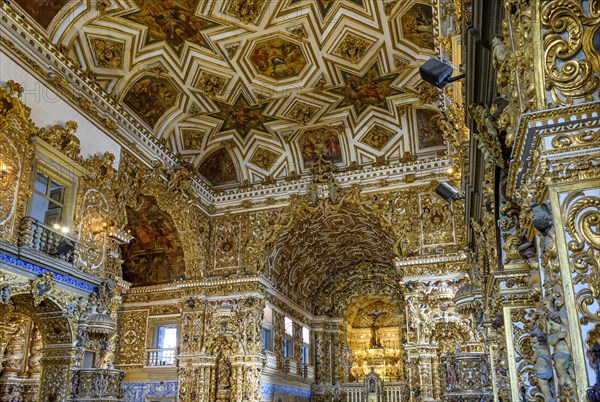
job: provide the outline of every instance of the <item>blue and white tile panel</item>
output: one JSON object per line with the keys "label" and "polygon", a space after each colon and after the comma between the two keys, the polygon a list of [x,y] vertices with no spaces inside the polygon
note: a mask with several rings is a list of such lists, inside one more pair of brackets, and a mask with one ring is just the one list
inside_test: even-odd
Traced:
{"label": "blue and white tile panel", "polygon": [[177,397],[178,387],[178,381],[161,381],[159,382],[127,382],[123,384],[124,390],[125,402],[146,402],[147,397],[157,397],[161,398],[170,397]]}
{"label": "blue and white tile panel", "polygon": [[61,274],[22,260],[10,255],[0,252],[0,262],[28,271],[38,276],[46,272],[53,272],[55,281],[91,292],[95,291],[95,287],[92,285],[70,277]]}

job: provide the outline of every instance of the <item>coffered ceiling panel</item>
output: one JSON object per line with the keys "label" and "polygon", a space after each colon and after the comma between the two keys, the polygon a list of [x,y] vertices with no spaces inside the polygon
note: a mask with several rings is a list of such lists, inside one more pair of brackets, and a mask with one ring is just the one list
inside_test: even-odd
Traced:
{"label": "coffered ceiling panel", "polygon": [[438,44],[438,36],[450,34],[445,27],[453,25],[441,20],[438,1],[356,0],[289,0],[273,1],[251,0],[91,0],[18,0],[11,5],[114,98],[118,100],[176,154],[183,160],[192,163],[212,186],[223,190],[281,179],[295,179],[309,174],[309,169],[320,155],[338,165],[339,170],[408,162],[437,156],[445,148],[436,122],[439,93],[422,84],[417,68],[433,54],[444,55]]}

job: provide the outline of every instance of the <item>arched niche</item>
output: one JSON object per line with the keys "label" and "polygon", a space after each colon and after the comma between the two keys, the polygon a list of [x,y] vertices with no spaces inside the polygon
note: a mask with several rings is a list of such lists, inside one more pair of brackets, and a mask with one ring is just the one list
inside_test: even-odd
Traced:
{"label": "arched niche", "polygon": [[127,219],[127,228],[134,238],[130,243],[122,246],[123,266],[123,278],[135,286],[161,284],[183,279],[185,275],[185,268],[184,253],[179,234],[171,216],[160,208],[155,198],[151,196],[139,195],[136,205],[126,207]]}

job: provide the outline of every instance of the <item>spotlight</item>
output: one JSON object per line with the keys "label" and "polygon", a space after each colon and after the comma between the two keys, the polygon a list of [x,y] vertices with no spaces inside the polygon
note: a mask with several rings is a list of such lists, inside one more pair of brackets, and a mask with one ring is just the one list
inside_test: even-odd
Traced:
{"label": "spotlight", "polygon": [[441,182],[436,188],[436,193],[447,202],[451,202],[459,199],[463,199],[464,197],[459,191],[447,182]]}
{"label": "spotlight", "polygon": [[431,58],[419,68],[419,72],[422,79],[438,88],[443,89],[448,84],[457,80],[464,78],[466,74],[461,74],[452,78],[451,76],[453,72],[453,67],[440,60],[435,58]]}

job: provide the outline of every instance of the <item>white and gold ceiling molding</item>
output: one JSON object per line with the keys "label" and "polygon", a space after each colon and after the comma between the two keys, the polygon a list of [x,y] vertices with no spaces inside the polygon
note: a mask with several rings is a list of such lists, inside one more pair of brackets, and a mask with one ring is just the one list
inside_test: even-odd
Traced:
{"label": "white and gold ceiling molding", "polygon": [[[69,2],[61,0],[46,1],[43,14],[31,1],[17,0],[11,6],[89,77],[121,104],[181,160],[194,164],[212,188],[225,189],[305,176],[315,155],[325,155],[344,170],[398,163],[407,155],[417,155],[420,159],[435,157],[443,148],[440,132],[423,126],[419,110],[415,116],[414,106],[436,107],[440,95],[424,99],[417,67],[438,50],[438,39],[443,23],[437,2],[344,0],[332,1],[283,0],[278,2],[264,2],[252,0],[184,0],[174,3],[152,0],[84,0]],[[235,167],[235,180],[215,180],[215,167]],[[334,137],[329,131],[329,126],[338,129]],[[217,151],[226,144],[227,152]],[[422,136],[429,138],[424,146]]]}

